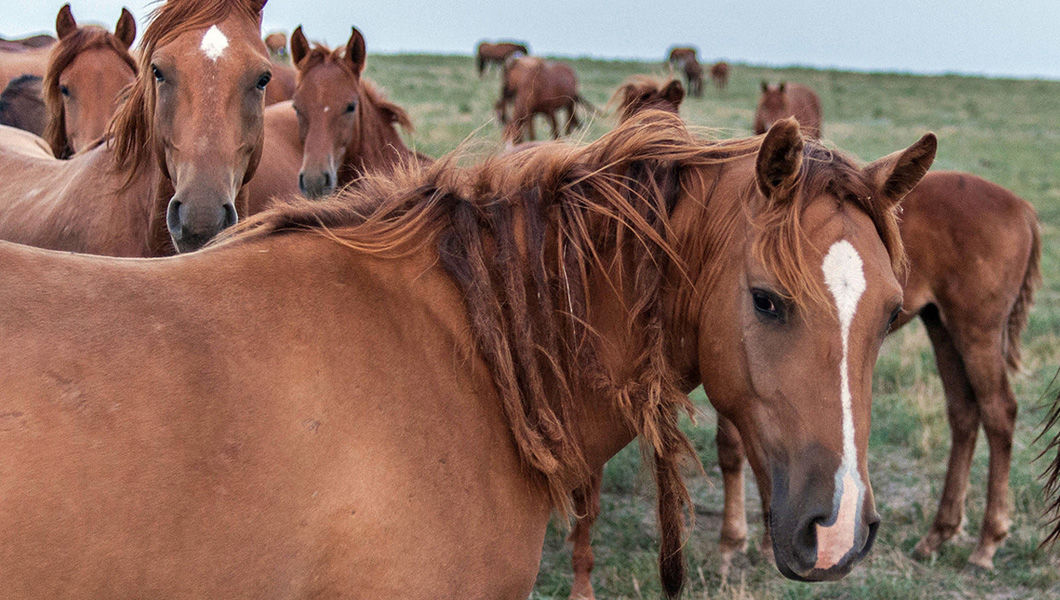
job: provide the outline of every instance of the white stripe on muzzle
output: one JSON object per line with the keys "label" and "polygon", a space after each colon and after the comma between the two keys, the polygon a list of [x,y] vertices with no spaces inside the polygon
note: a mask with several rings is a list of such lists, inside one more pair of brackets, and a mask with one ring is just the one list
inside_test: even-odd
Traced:
{"label": "white stripe on muzzle", "polygon": [[833,567],[853,548],[865,487],[857,468],[857,454],[852,409],[852,394],[849,375],[849,334],[859,301],[866,288],[862,260],[854,247],[844,239],[832,244],[822,264],[826,285],[834,298],[841,328],[842,356],[840,371],[842,415],[843,455],[840,465],[835,475],[835,488],[833,506],[834,522],[828,526],[817,525],[817,560],[815,568],[826,569]]}

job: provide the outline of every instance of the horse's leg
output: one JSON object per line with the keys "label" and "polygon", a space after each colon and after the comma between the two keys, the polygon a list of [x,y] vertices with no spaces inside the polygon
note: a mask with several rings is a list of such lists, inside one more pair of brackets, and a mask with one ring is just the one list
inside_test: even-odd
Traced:
{"label": "horse's leg", "polygon": [[602,475],[602,470],[593,475],[586,486],[575,491],[573,495],[575,510],[578,516],[569,539],[573,544],[572,555],[572,563],[574,578],[570,596],[571,600],[595,600],[590,576],[594,565],[594,556],[591,545],[591,529],[600,511],[600,487]]}
{"label": "horse's leg", "polygon": [[993,569],[993,557],[998,548],[1007,536],[1011,522],[1008,496],[1012,445],[1018,406],[1008,380],[1003,353],[999,343],[1002,338],[999,330],[993,330],[997,335],[982,336],[982,331],[976,331],[977,341],[963,352],[967,372],[978,401],[979,411],[989,448],[989,463],[986,508],[977,546],[968,559],[969,563],[985,569]]}
{"label": "horse's leg", "polygon": [[746,551],[748,529],[746,520],[744,486],[744,453],[739,433],[734,424],[719,414],[717,426],[716,442],[719,464],[723,477],[724,506],[720,542],[720,573],[722,580],[726,580],[735,554]]}
{"label": "horse's leg", "polygon": [[554,111],[551,110],[545,113],[547,119],[550,125],[553,139],[558,139],[560,135],[560,131],[558,125],[557,119]]}
{"label": "horse's leg", "polygon": [[938,550],[942,543],[953,537],[959,530],[962,524],[970,470],[980,419],[979,409],[964,364],[951,336],[942,323],[936,308],[930,308],[921,316],[933,345],[937,365],[946,397],[948,418],[951,431],[951,449],[944,486],[935,520],[927,534],[919,541],[914,550],[914,554],[922,558],[929,556]]}
{"label": "horse's leg", "polygon": [[568,109],[568,116],[566,124],[566,134],[570,135],[576,127],[580,127],[580,123],[576,114],[577,103],[572,103]]}

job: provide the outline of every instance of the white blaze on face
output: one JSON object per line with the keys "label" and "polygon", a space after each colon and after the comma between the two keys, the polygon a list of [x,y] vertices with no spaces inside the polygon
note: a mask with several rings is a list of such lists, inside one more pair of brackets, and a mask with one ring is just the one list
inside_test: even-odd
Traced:
{"label": "white blaze on face", "polygon": [[220,58],[229,44],[228,39],[220,30],[216,25],[212,25],[204,35],[201,42],[200,49],[208,58],[215,62]]}
{"label": "white blaze on face", "polygon": [[819,569],[828,569],[835,565],[853,548],[858,515],[861,508],[865,486],[857,469],[857,454],[852,409],[852,395],[849,374],[849,334],[859,301],[866,288],[862,260],[854,247],[844,239],[832,245],[824,259],[822,266],[825,282],[834,299],[841,328],[842,354],[840,369],[842,416],[843,454],[839,468],[835,476],[835,492],[833,506],[835,517],[833,524],[828,526],[817,525],[817,560],[815,567]]}

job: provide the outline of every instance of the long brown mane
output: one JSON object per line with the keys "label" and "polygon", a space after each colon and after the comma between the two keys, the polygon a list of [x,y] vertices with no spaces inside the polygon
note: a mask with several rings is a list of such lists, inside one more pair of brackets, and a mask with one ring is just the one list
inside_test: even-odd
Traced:
{"label": "long brown mane", "polygon": [[123,42],[110,32],[103,28],[95,26],[83,26],[58,41],[53,48],[43,82],[43,96],[47,110],[48,122],[44,137],[57,157],[64,158],[72,153],[69,147],[65,123],[65,106],[62,100],[59,79],[64,70],[83,52],[96,48],[104,48],[112,50],[136,73],[138,73],[136,61],[129,52]]}
{"label": "long brown mane", "polygon": [[[895,265],[903,259],[894,213],[871,204],[868,183],[851,161],[810,141],[805,144],[801,193],[788,203],[764,203],[750,180],[743,198],[717,198],[703,169],[754,156],[762,138],[708,142],[694,138],[675,115],[647,110],[586,147],[555,143],[491,158],[474,167],[457,167],[459,156],[450,156],[430,166],[409,164],[389,176],[373,174],[330,200],[283,205],[244,221],[218,243],[233,243],[295,231],[316,231],[358,252],[397,257],[434,245],[445,268],[462,293],[477,348],[488,365],[522,459],[548,487],[554,509],[570,514],[570,493],[590,476],[572,416],[580,398],[601,396],[612,401],[653,461],[658,493],[664,586],[673,593],[681,581],[682,512],[691,505],[677,463],[692,447],[678,426],[678,412],[692,408],[678,375],[668,361],[662,298],[664,281],[675,276],[684,281],[690,265],[717,264],[746,215],[747,204],[769,204],[752,217],[765,239],[757,248],[795,297],[806,297],[816,278],[802,256],[806,242],[799,215],[808,199],[826,190],[869,211]],[[601,278],[623,297],[635,299],[626,308],[628,329],[641,351],[629,373],[610,373],[598,359],[599,339],[591,329],[592,292]],[[717,209],[717,217],[696,226],[697,241],[678,240],[669,216],[682,194]],[[709,289],[711,276],[698,283]]]}
{"label": "long brown mane", "polygon": [[128,91],[127,96],[110,124],[107,143],[115,150],[115,167],[126,174],[126,182],[132,181],[153,158],[152,129],[151,121],[156,101],[154,83],[151,74],[151,61],[156,47],[166,44],[185,32],[201,28],[225,20],[234,10],[260,22],[263,0],[181,0],[167,2],[152,11],[149,17],[149,24],[142,37],[139,48],[138,76]]}

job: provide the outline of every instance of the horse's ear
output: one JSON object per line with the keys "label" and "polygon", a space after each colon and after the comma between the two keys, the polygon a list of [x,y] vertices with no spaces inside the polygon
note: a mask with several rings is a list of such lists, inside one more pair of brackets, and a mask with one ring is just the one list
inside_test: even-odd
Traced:
{"label": "horse's ear", "polygon": [[667,84],[662,91],[663,98],[664,98],[676,108],[678,108],[685,96],[685,91],[680,81],[676,79],[674,79]]}
{"label": "horse's ear", "polygon": [[296,68],[300,68],[301,63],[310,51],[309,44],[303,32],[301,24],[292,32],[290,40],[291,59]]}
{"label": "horse's ear", "polygon": [[763,79],[762,81],[761,79],[761,91],[764,93],[768,91],[769,85],[767,81]]}
{"label": "horse's ear", "polygon": [[350,63],[353,68],[353,71],[359,75],[365,66],[366,56],[366,44],[363,36],[356,27],[352,27],[351,36],[346,46],[345,57]]}
{"label": "horse's ear", "polygon": [[770,200],[786,199],[798,181],[801,172],[803,140],[798,123],[792,116],[775,122],[766,133],[756,159],[756,177],[758,186],[763,195]]}
{"label": "horse's ear", "polygon": [[259,14],[263,10],[267,0],[252,0],[252,6]]}
{"label": "horse's ear", "polygon": [[927,133],[918,141],[906,149],[895,152],[868,165],[865,170],[881,198],[893,206],[902,200],[919,182],[929,169],[934,159],[937,149],[937,137],[932,133]]}
{"label": "horse's ear", "polygon": [[78,26],[72,14],[71,8],[70,4],[65,4],[59,11],[56,20],[56,31],[59,38],[62,39],[77,31]]}
{"label": "horse's ear", "polygon": [[118,39],[124,44],[126,48],[131,47],[135,39],[137,30],[135,20],[132,14],[127,8],[123,7],[121,14],[115,28],[114,35]]}

